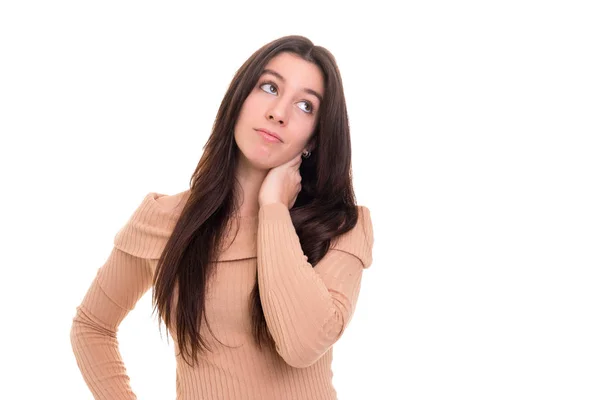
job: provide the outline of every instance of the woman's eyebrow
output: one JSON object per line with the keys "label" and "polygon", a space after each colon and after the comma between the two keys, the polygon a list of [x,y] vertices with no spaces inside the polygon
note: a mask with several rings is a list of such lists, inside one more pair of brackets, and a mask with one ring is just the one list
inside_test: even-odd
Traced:
{"label": "woman's eyebrow", "polygon": [[[285,83],[285,79],[282,75],[275,71],[270,69],[264,69],[261,75],[267,73],[273,75]],[[303,90],[307,93],[311,94],[317,97],[322,104],[323,99],[322,95],[314,90],[309,88],[304,88]]]}

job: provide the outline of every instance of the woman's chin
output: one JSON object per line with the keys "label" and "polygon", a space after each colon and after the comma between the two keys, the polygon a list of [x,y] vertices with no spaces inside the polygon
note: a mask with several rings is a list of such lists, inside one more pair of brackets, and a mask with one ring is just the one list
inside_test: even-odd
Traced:
{"label": "woman's chin", "polygon": [[268,170],[278,166],[278,158],[274,157],[270,152],[266,152],[259,149],[251,154],[243,154],[243,157],[245,160],[244,164],[254,169],[261,170]]}

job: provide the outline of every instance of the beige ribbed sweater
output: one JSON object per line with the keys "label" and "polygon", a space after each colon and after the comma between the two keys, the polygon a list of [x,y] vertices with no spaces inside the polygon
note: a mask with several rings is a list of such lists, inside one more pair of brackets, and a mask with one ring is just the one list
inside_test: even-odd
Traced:
{"label": "beige ribbed sweater", "polygon": [[[372,264],[373,229],[368,208],[359,205],[359,218],[356,227],[332,241],[331,248],[322,260],[313,267],[304,255],[287,207],[282,204],[274,203],[260,207],[258,216],[241,218],[237,237],[234,228],[230,235],[234,242],[217,257],[216,271],[207,284],[206,303],[206,316],[214,333],[220,341],[232,347],[225,347],[211,336],[205,323],[201,324],[201,333],[213,351],[200,354],[199,366],[192,368],[176,355],[176,395],[178,400],[269,399],[305,399],[315,400],[338,399],[332,383],[332,346],[340,337],[350,322],[358,297],[363,269]],[[99,269],[81,304],[77,307],[71,330],[71,341],[76,360],[85,381],[96,399],[135,399],[119,350],[117,336],[118,326],[152,284],[152,279],[158,260],[189,194],[188,190],[171,196],[152,192],[147,195],[114,239],[114,246],[104,265]],[[259,282],[262,307],[269,330],[275,341],[277,350],[258,349],[253,340],[249,298],[256,278]],[[171,336],[177,353],[176,332],[170,331]]]}

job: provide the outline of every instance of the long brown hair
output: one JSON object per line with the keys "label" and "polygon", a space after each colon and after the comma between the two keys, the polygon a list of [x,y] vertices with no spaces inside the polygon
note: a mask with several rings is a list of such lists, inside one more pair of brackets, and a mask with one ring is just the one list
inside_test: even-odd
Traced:
{"label": "long brown hair", "polygon": [[[154,277],[153,303],[161,318],[169,329],[175,325],[179,350],[188,364],[187,355],[196,364],[198,352],[209,348],[200,334],[200,325],[205,308],[205,289],[220,248],[222,239],[231,216],[237,214],[240,186],[235,176],[238,150],[232,132],[244,101],[256,84],[268,61],[281,52],[291,52],[318,66],[324,75],[325,89],[316,127],[311,137],[312,155],[301,163],[302,187],[290,214],[304,253],[313,266],[327,254],[332,239],[352,229],[357,223],[358,213],[351,175],[351,145],[347,112],[341,77],[334,57],[327,49],[315,45],[305,37],[293,35],[280,38],[260,47],[237,71],[220,105],[211,133],[199,162],[190,180],[190,194],[159,260]],[[250,297],[254,340],[260,348],[263,342],[272,347],[274,343],[268,328],[261,304],[257,279]],[[177,302],[174,316],[173,301]]]}

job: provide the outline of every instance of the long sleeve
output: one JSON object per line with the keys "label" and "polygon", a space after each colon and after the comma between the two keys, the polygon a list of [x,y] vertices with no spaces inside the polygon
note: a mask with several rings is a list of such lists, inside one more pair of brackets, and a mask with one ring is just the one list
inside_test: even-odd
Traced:
{"label": "long sleeve", "polygon": [[360,205],[357,225],[350,231],[340,236],[327,253],[313,268],[303,252],[287,207],[279,202],[261,206],[259,213],[257,244],[257,268],[262,306],[269,329],[275,341],[278,353],[289,365],[299,368],[308,367],[314,363],[339,339],[351,320],[358,297],[363,270],[372,264],[373,229],[368,208]]}
{"label": "long sleeve", "polygon": [[113,248],[105,263],[98,271],[81,304],[77,307],[70,334],[71,344],[78,366],[87,385],[96,399],[136,399],[120,353],[117,337],[118,326],[139,300],[151,287],[153,276],[150,260],[158,259],[172,230],[173,222],[172,204],[179,202],[180,196],[168,196],[151,193],[146,196],[125,225],[115,236]]}
{"label": "long sleeve", "polygon": [[95,399],[137,399],[130,386],[129,378],[118,347],[117,332],[119,324],[134,307],[139,298],[150,288],[152,277],[147,260],[134,257],[114,247],[106,262],[98,271],[82,302],[77,308],[71,330],[71,343],[76,360],[84,379]]}

